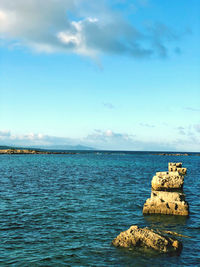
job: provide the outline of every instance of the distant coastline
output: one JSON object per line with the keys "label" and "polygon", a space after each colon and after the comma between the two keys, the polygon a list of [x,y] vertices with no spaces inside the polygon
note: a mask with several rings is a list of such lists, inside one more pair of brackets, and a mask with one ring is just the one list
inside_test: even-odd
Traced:
{"label": "distant coastline", "polygon": [[68,152],[64,151],[60,152],[54,151],[41,151],[37,150],[25,149],[0,149],[0,154],[79,154],[76,152],[70,152],[72,151]]}
{"label": "distant coastline", "polygon": [[0,155],[7,154],[11,155],[12,154],[27,154],[25,155],[32,154],[80,154],[84,153],[109,154],[113,154],[122,153],[129,154],[139,153],[144,154],[142,153],[158,156],[200,156],[200,153],[196,153],[188,152],[187,153],[183,152],[177,152],[179,153],[173,152],[168,152],[148,151],[123,151],[95,150],[83,150],[85,149],[78,150],[80,149],[74,150],[59,150],[47,149],[43,149],[37,148],[39,149],[29,148],[24,148],[4,147],[0,147]]}
{"label": "distant coastline", "polygon": [[[185,153],[170,153],[164,152],[166,153],[152,153],[152,155],[156,155],[171,156],[188,156],[191,154]],[[198,155],[200,155],[199,153]]]}

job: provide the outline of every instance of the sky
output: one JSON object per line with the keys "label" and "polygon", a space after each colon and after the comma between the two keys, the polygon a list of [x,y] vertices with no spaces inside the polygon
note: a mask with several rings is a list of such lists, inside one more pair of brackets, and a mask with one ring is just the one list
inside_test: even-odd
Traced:
{"label": "sky", "polygon": [[48,0],[0,0],[0,145],[31,146],[72,145],[80,144],[98,149],[115,150],[186,151],[200,152],[200,13],[200,0],[175,0],[171,1],[159,0]]}

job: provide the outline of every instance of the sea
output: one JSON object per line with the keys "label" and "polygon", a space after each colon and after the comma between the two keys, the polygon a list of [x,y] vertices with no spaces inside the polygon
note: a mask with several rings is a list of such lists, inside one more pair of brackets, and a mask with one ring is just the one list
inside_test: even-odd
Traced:
{"label": "sea", "polygon": [[[200,156],[191,153],[187,156],[163,155],[154,154],[150,152],[108,152],[104,151],[78,152],[74,154],[25,155],[0,155],[0,266],[128,266],[200,266]],[[168,167],[168,162],[182,162],[188,171],[185,177],[184,190],[190,209],[190,217],[166,215],[143,215],[142,210],[144,202],[150,197],[151,189],[151,180],[156,171],[166,171]],[[112,246],[111,241],[122,231],[126,231],[131,225],[146,226],[155,229],[174,231],[188,237],[177,237],[183,244],[181,255],[170,255],[144,249],[123,249]]]}

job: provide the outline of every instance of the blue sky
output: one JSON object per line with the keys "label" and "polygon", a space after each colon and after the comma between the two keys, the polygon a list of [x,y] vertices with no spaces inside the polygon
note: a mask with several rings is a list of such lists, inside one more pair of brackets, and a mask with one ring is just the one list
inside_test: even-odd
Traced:
{"label": "blue sky", "polygon": [[99,149],[142,150],[200,151],[200,53],[199,49],[200,39],[200,2],[196,0],[176,0],[172,1],[154,0],[137,0],[133,1],[119,0],[96,1],[88,0],[50,0],[46,1],[34,0],[0,0],[0,144],[15,145],[37,146],[46,145],[79,144],[91,146]]}

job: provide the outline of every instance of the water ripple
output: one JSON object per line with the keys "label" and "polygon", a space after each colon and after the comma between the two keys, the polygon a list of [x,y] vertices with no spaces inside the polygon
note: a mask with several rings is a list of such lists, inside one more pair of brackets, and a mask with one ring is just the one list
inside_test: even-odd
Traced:
{"label": "water ripple", "polygon": [[[199,210],[200,188],[199,170],[200,166],[200,157],[188,156],[182,157],[119,153],[121,154],[88,153],[90,154],[64,155],[1,155],[0,168],[0,259],[0,265],[5,266],[9,265],[18,266],[175,266],[198,266],[200,251],[200,214]],[[190,206],[190,215],[188,219],[184,217],[158,215],[150,216],[143,216],[142,209],[144,202],[150,195],[150,185],[152,177],[156,171],[166,170],[169,161],[182,161],[189,171],[185,179],[185,193]],[[112,239],[122,231],[134,224],[175,231],[191,237],[181,239],[183,243],[183,251],[179,257],[171,257],[150,251],[138,250],[132,251],[114,248],[111,244]]]}

